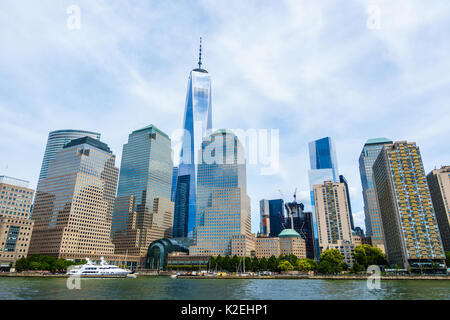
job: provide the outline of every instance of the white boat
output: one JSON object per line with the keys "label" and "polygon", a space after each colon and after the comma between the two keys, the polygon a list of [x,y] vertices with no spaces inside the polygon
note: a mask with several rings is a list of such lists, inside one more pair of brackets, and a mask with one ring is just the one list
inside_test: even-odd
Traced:
{"label": "white boat", "polygon": [[102,257],[99,265],[94,264],[90,259],[86,258],[87,263],[83,265],[72,266],[68,268],[67,275],[92,276],[126,276],[132,273],[130,270],[121,268],[117,266],[108,264]]}

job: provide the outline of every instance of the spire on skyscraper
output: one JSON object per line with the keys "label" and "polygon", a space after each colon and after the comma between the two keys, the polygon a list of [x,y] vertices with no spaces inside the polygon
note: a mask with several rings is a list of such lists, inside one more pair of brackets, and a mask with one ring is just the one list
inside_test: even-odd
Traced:
{"label": "spire on skyscraper", "polygon": [[202,37],[200,37],[200,41],[199,54],[199,59],[198,66],[199,64],[199,69],[203,69],[201,68],[202,64],[201,60],[202,50]]}

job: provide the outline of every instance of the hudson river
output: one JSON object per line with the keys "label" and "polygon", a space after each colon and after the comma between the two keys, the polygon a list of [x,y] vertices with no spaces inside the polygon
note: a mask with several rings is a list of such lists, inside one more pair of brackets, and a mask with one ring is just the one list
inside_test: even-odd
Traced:
{"label": "hudson river", "polygon": [[4,277],[0,279],[0,299],[144,299],[174,299],[178,300],[187,299],[200,300],[204,299],[219,300],[236,299],[242,300],[251,299],[272,299],[283,300],[296,299],[387,299],[450,299],[450,281],[442,280],[397,280],[381,281],[381,289],[368,290],[366,281],[356,280],[310,280],[306,279],[288,280],[254,280],[250,279],[242,280],[207,279],[174,279],[162,277],[142,277],[134,279],[81,279],[81,290],[69,290],[66,285],[67,278],[10,278]]}

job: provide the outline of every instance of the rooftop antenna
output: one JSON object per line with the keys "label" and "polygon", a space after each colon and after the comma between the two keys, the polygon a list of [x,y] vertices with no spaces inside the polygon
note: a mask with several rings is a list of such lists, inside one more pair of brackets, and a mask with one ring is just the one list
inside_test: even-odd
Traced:
{"label": "rooftop antenna", "polygon": [[199,55],[199,59],[198,66],[199,64],[199,69],[201,69],[202,64],[201,60],[202,50],[202,37],[200,37],[200,42]]}

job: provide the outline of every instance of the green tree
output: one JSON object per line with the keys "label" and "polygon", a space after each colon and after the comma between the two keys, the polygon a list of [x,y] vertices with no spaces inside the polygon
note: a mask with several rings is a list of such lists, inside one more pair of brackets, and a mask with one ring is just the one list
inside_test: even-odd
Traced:
{"label": "green tree", "polygon": [[226,255],[228,256],[225,256],[222,263],[223,269],[224,270],[229,271],[233,271],[232,269],[232,265],[230,256]]}
{"label": "green tree", "polygon": [[255,256],[252,260],[252,269],[250,269],[254,272],[256,272],[260,271],[260,260]]}
{"label": "green tree", "polygon": [[215,260],[216,265],[214,267],[215,271],[216,269],[219,270],[223,270],[223,257],[219,255],[218,255]]}
{"label": "green tree", "polygon": [[325,250],[320,256],[320,260],[318,268],[319,272],[323,273],[332,274],[340,273],[344,268],[344,258],[340,251],[337,249],[331,249],[329,250]]}
{"label": "green tree", "polygon": [[366,268],[371,265],[386,265],[386,258],[381,249],[371,246],[367,244],[362,244],[364,245],[359,245],[355,247],[354,252],[352,252],[355,261],[362,266]]}
{"label": "green tree", "polygon": [[250,257],[245,257],[245,270],[246,272],[250,270],[252,270],[252,261]]}
{"label": "green tree", "polygon": [[269,267],[268,269],[268,260],[264,257],[260,259],[259,263],[259,267],[260,271],[268,271]]}
{"label": "green tree", "polygon": [[312,270],[311,265],[306,259],[298,259],[296,263],[297,269],[302,272],[307,272]]}
{"label": "green tree", "polygon": [[449,268],[450,266],[450,251],[445,251],[446,260],[446,264]]}
{"label": "green tree", "polygon": [[272,255],[268,260],[268,265],[267,269],[268,269],[273,272],[277,271],[278,263],[278,262],[276,257]]}
{"label": "green tree", "polygon": [[278,269],[281,271],[290,271],[294,270],[294,268],[290,262],[286,260],[285,260],[281,262],[280,262],[278,266]]}
{"label": "green tree", "polygon": [[235,254],[231,260],[232,268],[233,271],[236,271],[240,265],[242,259],[236,255]]}
{"label": "green tree", "polygon": [[359,273],[365,270],[366,270],[366,268],[358,263],[359,262],[355,261],[351,269],[351,272],[354,273]]}

